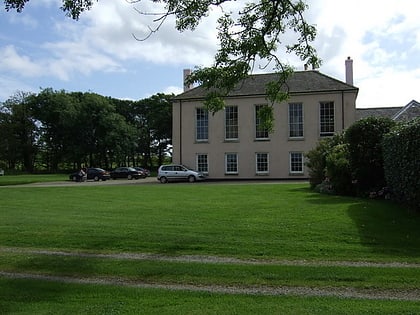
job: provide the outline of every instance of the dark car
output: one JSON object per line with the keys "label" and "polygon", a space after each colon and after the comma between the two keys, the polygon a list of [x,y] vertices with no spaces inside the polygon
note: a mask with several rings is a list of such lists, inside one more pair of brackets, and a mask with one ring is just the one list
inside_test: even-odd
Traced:
{"label": "dark car", "polygon": [[77,181],[92,180],[97,181],[101,180],[104,181],[110,179],[110,173],[101,168],[88,168],[85,170],[85,175],[81,175],[80,171],[73,173],[69,175],[69,179],[73,181]]}
{"label": "dark car", "polygon": [[132,167],[135,169],[143,173],[144,173],[144,177],[147,177],[151,175],[149,174],[151,174],[149,170],[142,167]]}
{"label": "dark car", "polygon": [[143,178],[145,177],[143,173],[131,167],[119,167],[109,173],[112,179],[123,178],[130,179],[128,180],[135,179]]}

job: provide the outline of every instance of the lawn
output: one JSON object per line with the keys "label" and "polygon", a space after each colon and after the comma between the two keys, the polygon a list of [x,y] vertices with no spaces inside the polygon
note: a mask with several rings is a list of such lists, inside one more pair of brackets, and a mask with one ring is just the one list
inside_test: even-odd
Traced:
{"label": "lawn", "polygon": [[68,180],[68,175],[66,174],[49,174],[39,175],[27,174],[23,174],[21,175],[10,175],[0,176],[0,186],[14,185],[18,185],[34,183],[39,182],[48,182]]}
{"label": "lawn", "polygon": [[[359,290],[420,292],[420,217],[388,202],[321,195],[311,192],[305,184],[190,184],[48,187],[0,187],[0,272],[88,279],[118,279],[134,283],[253,288],[300,287],[338,289],[353,288]],[[45,280],[0,278],[0,309],[7,309],[7,313],[50,313],[62,304],[62,313],[111,313],[136,314],[140,310],[146,313],[214,314],[280,313],[285,314],[358,314],[363,313],[394,314],[396,310],[410,314],[420,307],[419,301],[351,299],[335,297],[305,297],[290,295],[277,296],[178,291],[92,284],[64,283]],[[147,253],[146,258],[120,259],[121,252],[128,257]],[[189,260],[193,257],[209,257],[215,261]],[[23,286],[25,294],[11,303]],[[360,262],[356,265],[346,265],[341,262]],[[36,291],[36,287],[45,287],[45,292]],[[81,295],[85,297],[82,303],[77,303]],[[49,291],[58,292],[49,298]]]}

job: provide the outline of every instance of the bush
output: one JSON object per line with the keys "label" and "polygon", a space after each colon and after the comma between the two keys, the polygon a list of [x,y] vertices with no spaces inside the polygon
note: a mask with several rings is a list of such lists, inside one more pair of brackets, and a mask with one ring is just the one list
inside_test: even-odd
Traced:
{"label": "bush", "polygon": [[383,142],[384,166],[386,181],[392,193],[392,198],[397,201],[407,204],[411,208],[420,212],[420,164],[419,160],[420,154],[420,117],[410,122],[398,125],[389,133],[384,137]]}
{"label": "bush", "polygon": [[332,188],[333,192],[340,195],[352,195],[353,191],[351,172],[350,165],[348,157],[348,144],[338,144],[331,149],[326,158],[326,173]]}
{"label": "bush", "polygon": [[369,117],[356,122],[348,128],[345,134],[345,139],[348,144],[350,167],[352,171],[352,176],[358,193],[368,195],[370,191],[377,191],[386,185],[383,165],[382,144],[383,136],[389,132],[396,123],[392,120],[388,118]]}
{"label": "bush", "polygon": [[326,178],[326,168],[327,164],[326,159],[328,155],[333,149],[337,145],[343,143],[343,137],[340,133],[331,138],[326,138],[320,141],[316,147],[308,152],[306,155],[307,160],[306,165],[309,170],[309,180],[311,189],[313,189],[322,183]]}

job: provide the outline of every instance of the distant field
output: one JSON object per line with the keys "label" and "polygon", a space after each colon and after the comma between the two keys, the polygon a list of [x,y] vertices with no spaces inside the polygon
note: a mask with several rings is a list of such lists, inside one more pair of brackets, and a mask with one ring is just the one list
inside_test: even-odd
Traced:
{"label": "distant field", "polygon": [[[0,187],[0,309],[7,309],[7,313],[51,313],[59,307],[65,313],[103,314],[114,313],[129,314],[157,312],[167,314],[249,314],[253,313],[310,314],[396,314],[413,314],[420,306],[420,217],[388,202],[321,195],[311,192],[305,184],[268,184],[199,183],[191,184],[48,187]],[[222,293],[219,288],[231,288],[231,293]],[[91,284],[79,283],[80,279],[91,279]],[[322,294],[313,296],[318,289]],[[70,284],[65,279],[75,279]]]}

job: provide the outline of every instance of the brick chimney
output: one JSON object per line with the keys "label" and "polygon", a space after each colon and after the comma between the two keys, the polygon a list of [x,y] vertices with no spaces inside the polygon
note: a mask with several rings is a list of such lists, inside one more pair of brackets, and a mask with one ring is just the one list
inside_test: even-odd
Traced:
{"label": "brick chimney", "polygon": [[193,87],[192,86],[191,84],[187,84],[186,81],[187,77],[192,73],[192,70],[190,69],[184,69],[183,72],[183,78],[184,92],[189,90]]}
{"label": "brick chimney", "polygon": [[350,57],[347,57],[346,61],[345,59],[345,69],[346,83],[350,85],[353,85],[353,61]]}

